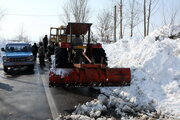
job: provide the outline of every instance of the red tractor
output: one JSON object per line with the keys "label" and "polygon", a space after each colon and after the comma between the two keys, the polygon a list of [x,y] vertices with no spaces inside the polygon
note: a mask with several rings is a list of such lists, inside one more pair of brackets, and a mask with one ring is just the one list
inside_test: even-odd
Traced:
{"label": "red tractor", "polygon": [[[131,75],[130,68],[108,68],[107,65],[107,59],[105,51],[100,43],[92,43],[91,39],[90,38],[90,29],[92,24],[88,23],[69,23],[66,28],[63,34],[66,35],[66,40],[62,40],[63,42],[59,41],[59,46],[55,48],[55,57],[53,66],[50,71],[49,78],[49,86],[74,86],[72,87],[79,86],[113,86],[130,85],[131,77]],[[87,39],[84,38],[87,33]]]}

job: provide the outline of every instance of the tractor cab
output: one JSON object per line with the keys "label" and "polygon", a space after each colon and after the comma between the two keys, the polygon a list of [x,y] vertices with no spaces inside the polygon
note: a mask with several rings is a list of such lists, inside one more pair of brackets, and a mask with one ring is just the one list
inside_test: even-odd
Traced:
{"label": "tractor cab", "polygon": [[89,36],[87,38],[87,44],[90,44],[90,37],[91,25],[93,24],[89,23],[69,23],[67,26],[65,33],[70,36],[70,39],[71,43],[76,42],[74,39],[80,37],[78,38],[82,39],[83,43],[85,43],[85,35]]}
{"label": "tractor cab", "polygon": [[66,27],[65,26],[62,26],[58,27],[51,27],[50,30],[50,35],[49,39],[50,41],[55,43],[56,42],[67,42],[67,34],[66,36],[65,31]]}
{"label": "tractor cab", "polygon": [[[64,34],[65,32],[66,37],[66,41],[60,41],[60,45],[58,49],[57,48],[55,53],[56,63],[56,67],[68,67],[77,66],[73,64],[102,64],[107,65],[107,60],[105,52],[100,43],[94,43],[93,44],[90,38],[91,29],[90,29],[92,24],[90,23],[69,23],[66,28]],[[65,56],[69,56],[69,57],[63,60],[60,60],[61,58],[57,56],[61,56],[60,53],[64,55]],[[65,51],[61,53],[60,51]],[[65,62],[60,62],[58,61],[63,61]],[[57,53],[59,54],[56,54]]]}

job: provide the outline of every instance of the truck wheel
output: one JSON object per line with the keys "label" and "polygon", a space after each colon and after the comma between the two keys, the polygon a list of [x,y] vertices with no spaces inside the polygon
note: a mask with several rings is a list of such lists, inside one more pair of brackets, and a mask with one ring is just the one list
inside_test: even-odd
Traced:
{"label": "truck wheel", "polygon": [[66,48],[62,48],[58,47],[57,49],[56,47],[55,54],[55,64],[56,68],[63,68],[68,67],[68,52]]}
{"label": "truck wheel", "polygon": [[30,70],[28,71],[34,72],[34,65],[30,65],[28,69]]}
{"label": "truck wheel", "polygon": [[93,57],[95,61],[95,63],[100,64],[102,63],[103,64],[107,65],[107,59],[105,51],[103,48],[97,48],[93,49]]}
{"label": "truck wheel", "polygon": [[4,66],[4,72],[8,72],[8,67],[6,66]]}

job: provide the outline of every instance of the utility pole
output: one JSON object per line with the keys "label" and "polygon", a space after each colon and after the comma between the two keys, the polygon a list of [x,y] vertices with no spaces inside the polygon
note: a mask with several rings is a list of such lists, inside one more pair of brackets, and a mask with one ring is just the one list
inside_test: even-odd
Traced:
{"label": "utility pole", "polygon": [[150,0],[149,3],[148,13],[147,20],[147,33],[145,34],[149,35],[149,30],[150,20],[151,12],[152,0]]}
{"label": "utility pole", "polygon": [[146,25],[146,0],[144,0],[144,36],[145,38],[147,34],[146,33],[147,30]]}
{"label": "utility pole", "polygon": [[122,6],[123,8],[122,4],[122,0],[120,0],[120,39],[124,38],[123,37],[123,24],[122,26],[123,22],[123,18],[121,17],[123,17],[122,12]]}
{"label": "utility pole", "polygon": [[131,19],[130,28],[131,30],[130,37],[134,36],[133,35],[134,21],[135,18],[134,17],[135,12],[134,14],[134,8],[135,0],[132,1],[131,15]]}
{"label": "utility pole", "polygon": [[116,4],[114,7],[114,42],[116,42],[116,22],[117,20],[116,17],[117,19],[116,15],[117,17],[116,12]]}

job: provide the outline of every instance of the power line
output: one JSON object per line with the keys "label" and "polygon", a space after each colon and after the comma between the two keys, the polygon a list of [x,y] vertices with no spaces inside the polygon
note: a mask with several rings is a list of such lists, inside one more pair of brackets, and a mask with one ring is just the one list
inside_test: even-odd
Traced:
{"label": "power line", "polygon": [[60,15],[55,14],[57,15],[50,14],[44,15],[46,14],[42,15],[44,14],[24,14],[10,13],[5,13],[5,15],[12,16],[21,16],[34,17],[51,17],[64,16],[63,14],[58,14]]}

